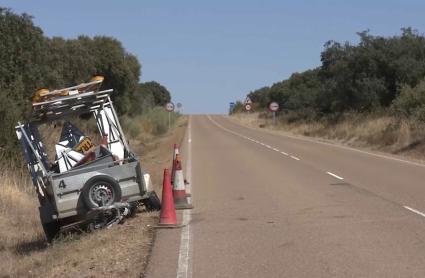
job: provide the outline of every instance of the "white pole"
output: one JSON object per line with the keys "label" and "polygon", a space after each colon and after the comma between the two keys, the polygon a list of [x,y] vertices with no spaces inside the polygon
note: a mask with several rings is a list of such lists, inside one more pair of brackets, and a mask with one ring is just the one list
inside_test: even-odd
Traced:
{"label": "white pole", "polygon": [[170,130],[171,126],[171,113],[169,110],[168,115],[168,130]]}

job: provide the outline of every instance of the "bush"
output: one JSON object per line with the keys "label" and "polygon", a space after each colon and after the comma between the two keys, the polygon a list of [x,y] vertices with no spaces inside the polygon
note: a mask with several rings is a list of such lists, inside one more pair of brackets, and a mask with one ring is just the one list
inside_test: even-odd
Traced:
{"label": "bush", "polygon": [[421,121],[425,120],[425,79],[423,79],[414,87],[407,85],[403,86],[400,95],[393,101],[392,108],[396,115],[405,117],[410,118]]}
{"label": "bush", "polygon": [[[168,130],[168,112],[162,107],[156,107],[151,110],[144,116],[145,120],[149,122],[151,126],[152,130],[152,134],[157,135],[161,135],[167,132]],[[173,117],[174,119],[174,114]]]}

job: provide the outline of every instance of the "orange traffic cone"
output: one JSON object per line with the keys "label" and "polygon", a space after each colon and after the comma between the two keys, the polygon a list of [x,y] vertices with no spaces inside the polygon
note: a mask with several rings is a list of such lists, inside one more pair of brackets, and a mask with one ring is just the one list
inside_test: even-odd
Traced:
{"label": "orange traffic cone", "polygon": [[172,190],[171,186],[170,175],[168,169],[164,169],[163,189],[162,194],[162,203],[160,217],[159,226],[172,227],[177,226],[177,222],[175,208],[172,195]]}
{"label": "orange traffic cone", "polygon": [[174,182],[175,169],[176,157],[179,153],[179,148],[178,150],[177,144],[174,144],[173,160],[172,164],[171,179],[171,184],[175,183]]}
{"label": "orange traffic cone", "polygon": [[178,209],[192,209],[193,207],[192,205],[188,203],[187,197],[184,180],[182,167],[179,154],[177,154],[176,157],[175,178],[174,176],[173,192],[175,208]]}

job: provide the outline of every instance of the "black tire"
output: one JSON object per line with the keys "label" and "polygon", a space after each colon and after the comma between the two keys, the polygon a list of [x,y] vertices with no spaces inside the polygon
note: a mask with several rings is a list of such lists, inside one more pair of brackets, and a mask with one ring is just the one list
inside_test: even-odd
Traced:
{"label": "black tire", "polygon": [[87,208],[92,209],[97,208],[103,205],[110,205],[121,200],[121,190],[119,185],[116,180],[108,176],[101,175],[93,177],[87,181],[83,188],[82,192],[83,198]]}
{"label": "black tire", "polygon": [[161,210],[161,203],[155,191],[152,191],[148,193],[148,199],[147,197],[144,201],[143,199],[143,203],[145,206],[147,211],[157,211]]}
{"label": "black tire", "polygon": [[56,238],[59,234],[60,230],[60,226],[58,222],[56,221],[52,221],[54,222],[46,223],[42,223],[43,230],[45,234],[46,238],[49,243]]}

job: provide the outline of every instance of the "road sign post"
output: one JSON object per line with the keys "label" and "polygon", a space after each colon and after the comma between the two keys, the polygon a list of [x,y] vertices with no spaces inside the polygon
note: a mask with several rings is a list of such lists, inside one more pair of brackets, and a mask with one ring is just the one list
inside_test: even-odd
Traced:
{"label": "road sign post", "polygon": [[231,114],[232,113],[235,106],[235,102],[230,102],[229,105],[229,114]]}
{"label": "road sign post", "polygon": [[180,103],[180,102],[176,104],[177,110],[178,113],[183,114],[182,103]]}
{"label": "road sign post", "polygon": [[252,103],[251,99],[247,96],[244,102],[244,107],[247,112],[250,113],[250,111],[252,108]]}
{"label": "road sign post", "polygon": [[279,104],[276,102],[271,102],[269,105],[269,109],[272,113],[273,117],[273,126],[277,125],[276,124],[276,111],[280,110],[279,109]]}
{"label": "road sign post", "polygon": [[174,104],[172,102],[168,102],[165,106],[166,111],[168,111],[168,130],[170,130],[171,126],[171,112],[174,111]]}
{"label": "road sign post", "polygon": [[249,113],[252,108],[251,104],[245,104],[245,110]]}

